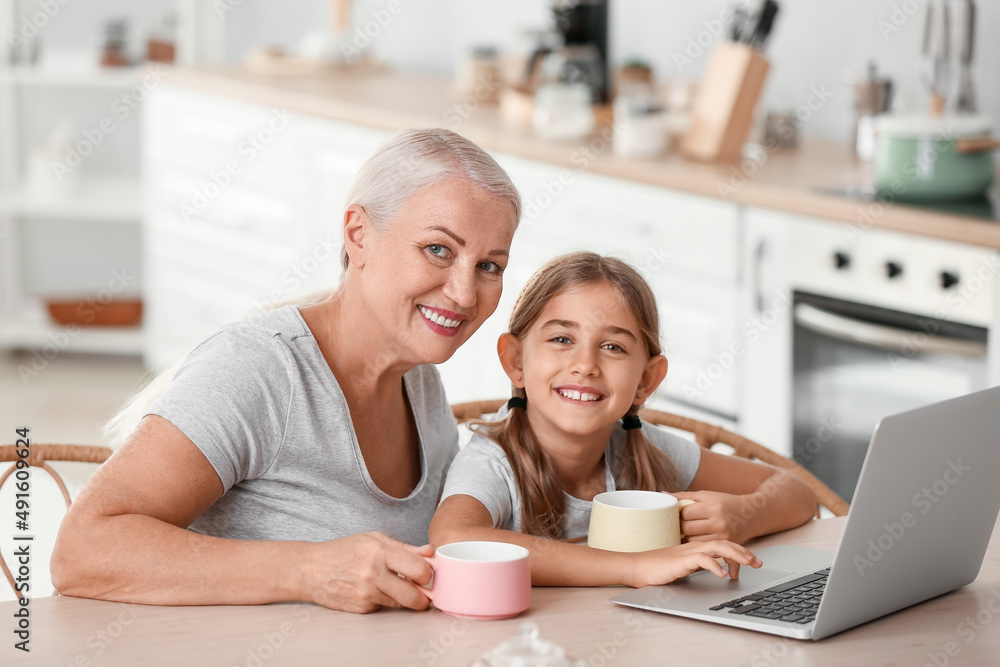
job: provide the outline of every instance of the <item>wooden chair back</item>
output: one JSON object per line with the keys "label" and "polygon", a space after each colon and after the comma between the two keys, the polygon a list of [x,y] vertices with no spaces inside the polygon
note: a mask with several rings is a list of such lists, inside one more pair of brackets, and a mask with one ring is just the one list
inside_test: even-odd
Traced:
{"label": "wooden chair back", "polygon": [[[47,463],[51,461],[66,461],[102,464],[114,453],[110,448],[98,446],[54,444],[32,444],[28,447],[29,453],[27,460],[28,466],[40,468],[49,473],[59,489],[68,508],[71,503],[71,497],[64,480],[54,468]],[[19,460],[18,449],[25,449],[14,445],[2,445],[0,449],[0,462],[11,462],[12,464],[0,477],[0,490],[10,478],[16,479],[17,461]],[[19,600],[24,597],[22,592],[18,591],[15,579],[3,556],[0,552],[0,567]]]}
{"label": "wooden chair back", "polygon": [[[820,504],[836,516],[846,516],[849,507],[848,503],[814,475],[796,462],[781,455],[756,442],[715,425],[695,419],[656,410],[648,409],[641,412],[642,419],[652,424],[661,425],[693,433],[696,441],[703,448],[710,449],[717,444],[724,444],[733,448],[734,455],[749,459],[756,459],[768,464],[790,471],[807,484],[815,493]],[[452,410],[458,423],[462,423],[485,414],[495,413],[506,403],[505,399],[468,402],[453,405]]]}

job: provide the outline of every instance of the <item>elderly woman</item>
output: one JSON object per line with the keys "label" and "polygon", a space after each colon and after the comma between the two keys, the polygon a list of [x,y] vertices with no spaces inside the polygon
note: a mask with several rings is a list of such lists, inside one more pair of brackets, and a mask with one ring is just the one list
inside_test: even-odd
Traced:
{"label": "elderly woman", "polygon": [[512,237],[520,216],[520,198],[505,171],[478,146],[448,130],[408,130],[388,139],[360,169],[343,218],[344,276],[336,292],[320,303],[274,309],[224,327],[195,347],[123,446],[92,478],[64,519],[51,561],[53,581],[61,594],[151,604],[254,604],[299,599],[347,611],[366,612],[386,606],[426,609],[429,600],[417,585],[429,583],[427,532],[449,463],[457,451],[458,434],[435,365],[448,359],[497,308]]}

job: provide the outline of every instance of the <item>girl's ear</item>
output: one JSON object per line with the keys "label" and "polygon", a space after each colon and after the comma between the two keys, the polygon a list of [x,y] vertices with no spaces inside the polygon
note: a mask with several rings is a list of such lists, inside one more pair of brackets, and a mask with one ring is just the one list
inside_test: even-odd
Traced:
{"label": "girl's ear", "polygon": [[370,220],[365,210],[358,205],[352,204],[344,213],[344,243],[350,262],[350,267],[363,268],[365,264],[365,241],[371,227]]}
{"label": "girl's ear", "polygon": [[498,354],[502,367],[515,387],[524,388],[522,357],[522,343],[518,338],[509,333],[504,333],[498,338],[497,348]]}
{"label": "girl's ear", "polygon": [[653,393],[663,380],[667,372],[668,366],[668,360],[661,354],[650,358],[645,367],[633,401],[633,405],[642,405],[649,396]]}

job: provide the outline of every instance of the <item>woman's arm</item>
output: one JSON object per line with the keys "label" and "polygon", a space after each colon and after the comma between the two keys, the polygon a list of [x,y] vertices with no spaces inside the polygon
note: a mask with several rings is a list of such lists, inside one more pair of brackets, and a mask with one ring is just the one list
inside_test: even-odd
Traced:
{"label": "woman's arm", "polygon": [[[63,595],[162,605],[231,604],[257,604],[288,600],[312,601],[336,609],[366,613],[384,605],[426,609],[428,600],[414,583],[428,584],[432,571],[420,555],[430,555],[430,549],[406,546],[380,534],[356,535],[323,543],[223,539],[196,534],[185,528],[222,496],[223,486],[211,464],[194,443],[166,419],[153,415],[145,417],[128,443],[98,470],[69,510],[61,526],[51,560],[52,581]],[[281,519],[277,517],[261,517],[261,521]]]}
{"label": "woman's arm", "polygon": [[784,530],[803,524],[816,514],[817,500],[813,492],[806,483],[788,471],[738,457],[719,454],[708,450],[702,450],[700,464],[687,492],[673,493],[679,498],[698,501],[682,509],[682,532],[692,541],[724,539],[742,543],[754,537]]}
{"label": "woman's arm", "polygon": [[714,558],[724,557],[735,580],[741,564],[759,567],[761,562],[746,548],[724,541],[690,543],[666,549],[637,553],[619,553],[493,528],[491,514],[479,500],[467,495],[453,495],[442,501],[430,525],[430,542],[438,546],[458,541],[471,540],[499,541],[521,545],[529,550],[532,584],[538,586],[582,586],[627,585],[636,587],[665,584],[702,569],[708,570],[724,578],[727,573]]}

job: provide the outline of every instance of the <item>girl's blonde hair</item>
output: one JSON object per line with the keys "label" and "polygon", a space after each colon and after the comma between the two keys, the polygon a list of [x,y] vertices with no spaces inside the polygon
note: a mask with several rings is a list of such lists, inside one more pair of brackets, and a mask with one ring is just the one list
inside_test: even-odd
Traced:
{"label": "girl's blonde hair", "polygon": [[[400,130],[387,138],[361,166],[349,192],[345,207],[354,204],[362,206],[377,229],[384,230],[395,215],[420,190],[442,179],[453,176],[466,178],[509,205],[512,223],[517,226],[521,215],[521,201],[518,191],[508,175],[489,153],[468,139],[450,130],[438,128]],[[182,364],[182,360],[156,376],[129,399],[123,407],[103,428],[104,442],[115,448],[123,445],[157,398],[164,393]],[[264,311],[289,305],[304,306],[322,302],[332,295],[333,289],[269,305]],[[341,265],[346,270],[349,263],[345,245],[341,251]]]}
{"label": "girl's blonde hair", "polygon": [[[650,357],[660,354],[658,313],[655,298],[649,286],[636,270],[623,261],[589,252],[578,252],[559,257],[549,262],[532,277],[517,299],[509,322],[509,333],[520,340],[524,338],[550,300],[569,289],[605,282],[610,284],[639,324],[642,337]],[[536,441],[525,410],[514,408],[501,421],[475,421],[476,430],[497,442],[504,451],[511,465],[521,496],[521,528],[524,533],[555,539],[562,539],[561,519],[565,510],[564,493],[558,484],[549,458]],[[621,469],[616,476],[616,488],[661,491],[673,491],[679,488],[676,468],[669,457],[652,444],[639,428],[626,430],[626,442]],[[513,395],[527,398],[523,389],[514,387]],[[640,407],[633,404],[625,414],[636,415]]]}

